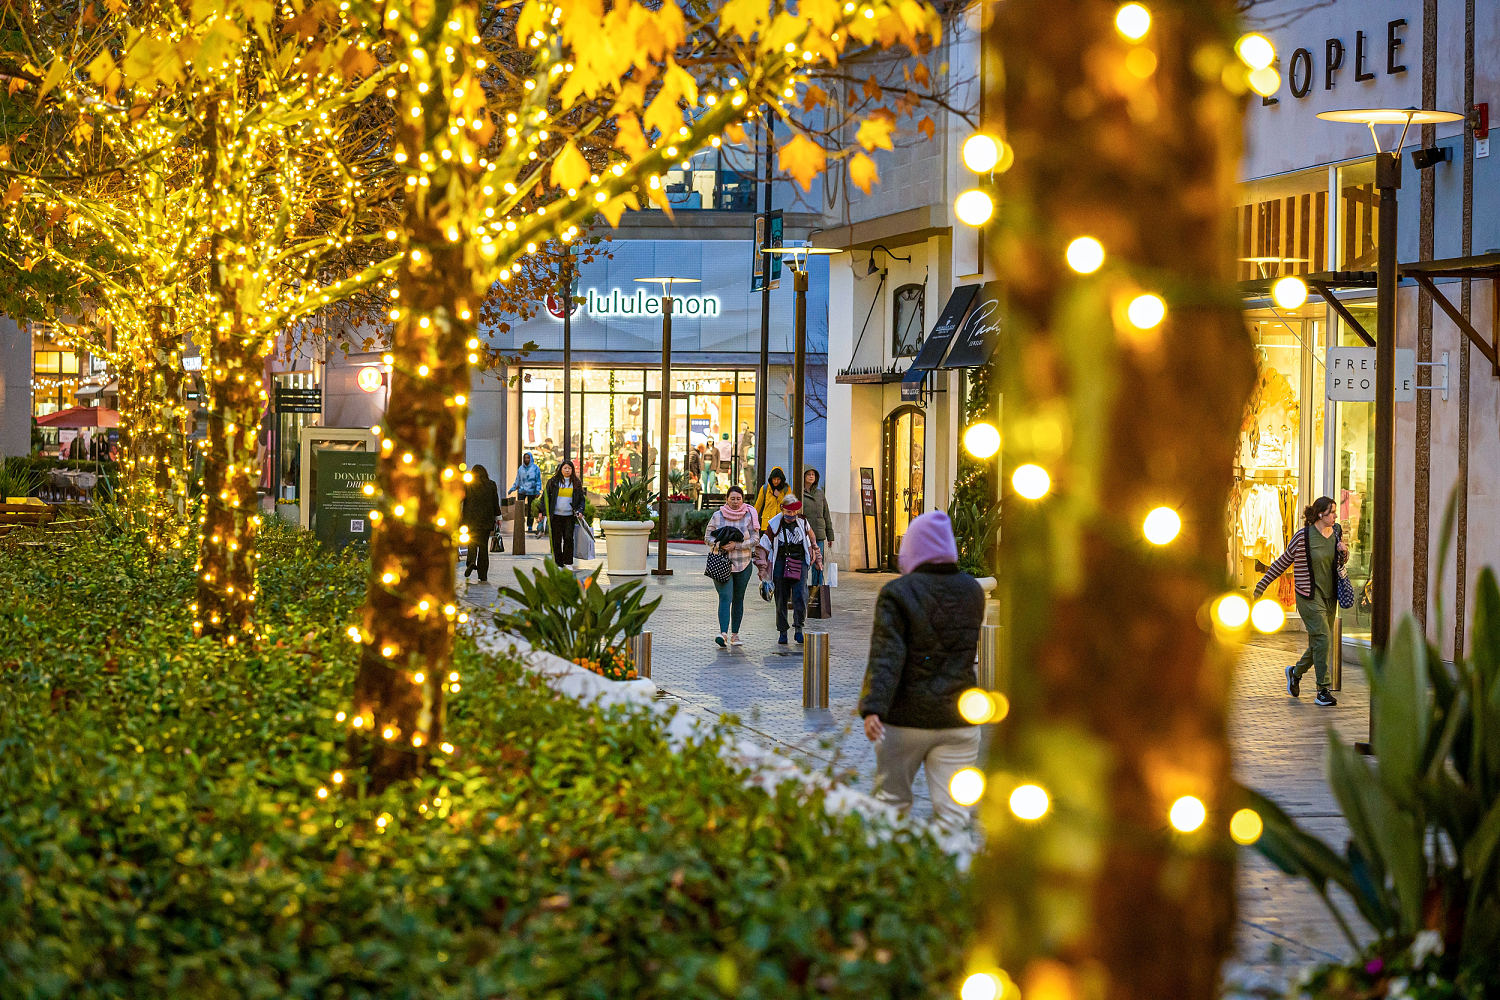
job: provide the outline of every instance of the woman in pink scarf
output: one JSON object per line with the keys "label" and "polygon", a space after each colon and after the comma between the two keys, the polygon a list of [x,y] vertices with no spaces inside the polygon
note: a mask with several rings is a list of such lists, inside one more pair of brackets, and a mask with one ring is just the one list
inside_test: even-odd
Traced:
{"label": "woman in pink scarf", "polygon": [[[706,527],[705,540],[713,551],[723,552],[729,559],[732,573],[729,579],[717,584],[720,633],[714,640],[719,647],[743,645],[738,633],[743,616],[744,597],[753,569],[751,564],[760,532],[760,526],[756,510],[745,502],[743,491],[738,485],[728,487],[725,504],[714,513]],[[741,536],[737,541],[733,537],[735,531]]]}

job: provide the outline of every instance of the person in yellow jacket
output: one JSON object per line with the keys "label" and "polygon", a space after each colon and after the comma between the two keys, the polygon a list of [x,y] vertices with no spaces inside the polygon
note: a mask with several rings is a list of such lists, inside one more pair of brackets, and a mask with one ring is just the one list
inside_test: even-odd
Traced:
{"label": "person in yellow jacket", "polygon": [[790,492],[790,487],[784,472],[780,467],[774,467],[757,494],[754,506],[756,510],[763,533],[770,520],[781,513],[781,499]]}

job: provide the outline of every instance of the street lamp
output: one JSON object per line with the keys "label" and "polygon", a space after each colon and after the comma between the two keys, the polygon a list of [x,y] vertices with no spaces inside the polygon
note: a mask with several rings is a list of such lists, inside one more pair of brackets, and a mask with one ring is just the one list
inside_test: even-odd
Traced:
{"label": "street lamp", "polygon": [[662,287],[661,309],[662,319],[662,375],[661,380],[658,455],[658,527],[659,531],[657,568],[652,573],[657,576],[670,576],[672,572],[667,566],[668,511],[669,493],[667,483],[671,393],[671,319],[673,308],[672,287],[674,283],[699,283],[699,279],[679,277],[650,277],[634,279],[640,283],[660,283]]}
{"label": "street lamp", "polygon": [[[1397,282],[1397,194],[1401,184],[1400,153],[1410,126],[1462,121],[1461,113],[1412,108],[1388,109],[1354,109],[1319,112],[1318,119],[1368,126],[1376,150],[1375,184],[1379,191],[1379,219],[1377,257],[1376,412],[1373,551],[1370,569],[1374,595],[1371,619],[1371,644],[1376,650],[1387,647],[1390,631],[1393,531],[1394,459],[1395,314]],[[1378,124],[1403,126],[1394,150],[1382,151],[1375,128]]]}
{"label": "street lamp", "polygon": [[[795,332],[794,360],[793,429],[793,474],[788,479],[796,485],[795,492],[800,494],[802,487],[804,444],[804,403],[806,352],[806,302],[809,283],[806,260],[810,256],[825,256],[845,252],[840,249],[804,246],[771,248],[764,252],[790,256],[795,296],[794,326]],[[765,448],[765,443],[761,442],[758,447]]]}

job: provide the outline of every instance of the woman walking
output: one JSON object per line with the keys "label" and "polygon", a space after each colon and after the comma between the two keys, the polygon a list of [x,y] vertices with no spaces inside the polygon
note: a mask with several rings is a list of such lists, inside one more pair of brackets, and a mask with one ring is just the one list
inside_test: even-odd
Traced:
{"label": "woman walking", "polygon": [[554,561],[559,567],[571,566],[574,560],[574,543],[577,526],[582,522],[586,492],[571,460],[564,459],[546,486],[548,521],[551,534],[551,547]]}
{"label": "woman walking", "polygon": [[1316,704],[1327,707],[1338,704],[1329,689],[1330,679],[1329,654],[1337,613],[1337,580],[1350,550],[1342,538],[1335,501],[1325,495],[1304,510],[1304,527],[1295,534],[1283,554],[1273,562],[1254,590],[1257,601],[1269,586],[1289,568],[1293,568],[1296,606],[1307,631],[1308,647],[1297,663],[1285,668],[1288,693],[1293,697],[1300,697],[1300,680],[1310,668],[1314,669],[1317,686]]}
{"label": "woman walking", "polygon": [[796,642],[802,643],[806,609],[806,582],[813,569],[821,566],[821,553],[807,523],[801,516],[802,505],[795,495],[785,494],[780,503],[781,512],[772,519],[759,543],[766,554],[765,566],[773,586],[779,645],[787,645],[788,619],[786,605],[791,604],[794,614],[792,624]]}
{"label": "woman walking", "polygon": [[724,505],[713,513],[704,535],[711,551],[724,553],[728,557],[732,573],[729,579],[715,584],[718,594],[718,621],[721,631],[714,641],[721,647],[743,645],[738,633],[743,617],[745,593],[753,571],[752,556],[758,545],[760,529],[757,511],[745,502],[743,491],[738,485],[729,486]]}
{"label": "woman walking", "polygon": [[480,583],[486,583],[489,566],[489,542],[500,512],[500,503],[497,485],[488,475],[484,465],[475,465],[472,470],[472,479],[466,486],[461,508],[462,523],[468,527],[469,540],[466,559],[465,580],[477,569]]}
{"label": "woman walking", "polygon": [[937,817],[961,825],[970,813],[953,799],[948,786],[955,772],[976,763],[980,742],[980,729],[967,723],[958,712],[959,695],[976,685],[974,663],[984,612],[984,592],[975,579],[957,569],[958,552],[950,518],[940,510],[922,514],[910,523],[898,558],[902,576],[884,586],[877,597],[868,664],[858,709],[867,737],[876,747],[875,797],[904,810],[912,806],[912,784],[919,766],[925,766],[931,800]]}
{"label": "woman walking", "polygon": [[790,493],[790,487],[784,472],[780,467],[773,467],[767,479],[758,492],[754,505],[763,531],[768,530],[769,522],[780,514],[780,506],[782,499]]}

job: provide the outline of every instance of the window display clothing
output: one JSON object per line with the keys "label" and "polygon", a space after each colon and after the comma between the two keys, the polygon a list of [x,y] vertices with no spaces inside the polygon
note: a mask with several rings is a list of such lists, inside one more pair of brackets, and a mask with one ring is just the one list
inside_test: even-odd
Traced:
{"label": "window display clothing", "polygon": [[1246,557],[1268,564],[1273,561],[1286,545],[1282,505],[1282,490],[1272,486],[1256,484],[1242,494],[1239,518],[1240,551]]}

